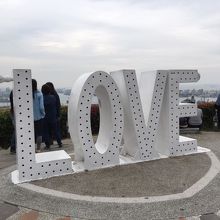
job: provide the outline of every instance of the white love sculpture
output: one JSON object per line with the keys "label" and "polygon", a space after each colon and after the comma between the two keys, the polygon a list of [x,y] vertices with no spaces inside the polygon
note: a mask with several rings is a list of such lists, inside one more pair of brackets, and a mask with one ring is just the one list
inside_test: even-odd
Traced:
{"label": "white love sculpture", "polygon": [[23,182],[55,176],[67,174],[72,172],[72,164],[70,156],[63,150],[59,151],[40,153],[35,153],[34,127],[33,116],[33,101],[32,90],[31,71],[24,69],[14,69],[13,72],[14,83],[13,94],[14,112],[16,132],[16,147],[17,165],[17,169],[12,174],[12,182],[16,184]]}
{"label": "white love sculpture", "polygon": [[[17,148],[18,170],[12,173],[12,181],[16,183],[70,173],[73,167],[73,171],[99,169],[105,167],[134,162],[159,159],[159,155],[174,156],[178,156],[197,152],[197,140],[179,136],[179,118],[197,115],[197,108],[196,104],[179,104],[179,83],[196,82],[201,78],[197,70],[161,70],[143,73],[137,77],[134,70],[126,70],[116,71],[109,74],[102,71],[97,71],[93,73],[83,75],[75,82],[70,96],[68,110],[68,121],[71,138],[74,145],[75,160],[71,168],[71,159],[65,151],[60,151],[35,154],[33,126],[33,113],[31,109],[32,104],[31,87],[31,77],[30,70],[14,70],[14,91],[17,143]],[[100,127],[98,137],[96,143],[94,143],[91,131],[90,114],[92,101],[94,94],[98,97],[100,112]],[[122,140],[122,136],[124,140],[123,150],[120,151]]]}

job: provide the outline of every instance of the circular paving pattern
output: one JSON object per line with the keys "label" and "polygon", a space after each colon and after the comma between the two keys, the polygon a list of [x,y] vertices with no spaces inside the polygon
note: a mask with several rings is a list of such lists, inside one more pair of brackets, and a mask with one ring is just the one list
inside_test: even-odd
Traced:
{"label": "circular paving pattern", "polygon": [[[169,219],[181,216],[191,216],[206,213],[214,212],[217,208],[220,201],[220,198],[216,197],[219,181],[220,162],[213,152],[209,152],[204,154],[191,155],[182,157],[171,158],[117,167],[60,177],[56,177],[50,179],[15,185],[11,183],[9,173],[13,171],[16,167],[10,167],[0,172],[0,190],[1,200],[8,203],[44,212],[66,216],[71,216],[76,218],[95,219],[117,219],[120,215],[127,219],[139,219],[146,215],[151,219]],[[213,200],[213,192],[215,192],[215,199]],[[210,202],[204,201],[204,198]],[[170,210],[166,213],[164,210]],[[161,192],[165,193],[159,194]]]}
{"label": "circular paving pattern", "polygon": [[141,197],[158,196],[181,193],[190,187],[205,175],[210,168],[211,162],[207,154],[201,154],[197,155],[191,155],[187,156],[163,159],[159,160],[121,166],[86,172],[63,176],[55,177],[48,179],[32,182],[32,184],[46,188],[69,193],[90,196],[113,197]]}

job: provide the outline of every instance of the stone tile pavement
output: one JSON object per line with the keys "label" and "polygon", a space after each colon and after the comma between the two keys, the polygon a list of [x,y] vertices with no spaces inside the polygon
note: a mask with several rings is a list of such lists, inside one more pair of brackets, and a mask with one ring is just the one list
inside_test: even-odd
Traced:
{"label": "stone tile pavement", "polygon": [[[16,206],[2,202],[1,199],[1,194],[0,197],[0,220],[52,220],[70,220],[74,219],[69,217],[63,216],[58,216],[49,213],[41,212],[38,211]],[[0,152],[0,170],[15,164],[16,162],[16,155],[14,154],[10,154],[10,151],[8,150],[1,149]],[[63,148],[69,153],[73,153],[73,149],[72,144],[70,139],[67,139],[63,140]],[[54,150],[59,150],[57,144],[54,144],[51,148],[52,152]],[[74,220],[78,220],[75,217]]]}
{"label": "stone tile pavement", "polygon": [[[16,164],[16,154],[10,154],[10,150],[5,150],[0,147],[0,169],[3,169],[12,165]],[[64,139],[66,140],[62,140],[63,146],[63,148],[58,148],[58,146],[59,145],[55,144],[52,146],[51,147],[51,151],[53,151],[63,149],[68,153],[73,153],[74,149],[73,148],[72,143],[70,139]],[[42,145],[42,150],[44,147],[42,143]],[[43,150],[41,151],[45,151],[47,150]]]}
{"label": "stone tile pavement", "polygon": [[[0,220],[84,220],[73,217],[75,218],[68,216],[61,216],[48,213],[44,212],[40,212],[36,210],[26,209],[28,208],[18,207],[10,204],[2,203],[0,201]],[[212,213],[200,216],[188,217],[180,217],[177,219],[169,219],[172,220],[220,220],[220,212],[218,213]],[[147,218],[142,218],[147,220],[149,218],[145,217]]]}
{"label": "stone tile pavement", "polygon": [[52,214],[39,212],[38,211],[30,210],[22,208],[19,212],[13,215],[6,220],[53,220],[73,220],[73,218],[69,217],[57,216]]}
{"label": "stone tile pavement", "polygon": [[[0,220],[14,220],[18,219],[19,220],[73,220],[71,219],[78,220],[84,220],[81,218],[79,219],[74,217],[68,216],[62,216],[46,212],[30,209],[23,207],[17,206],[1,201],[1,194],[0,196]],[[207,138],[207,133],[203,133],[206,135],[193,135],[193,137],[198,138],[201,146],[206,145],[203,147],[208,147],[214,151],[216,155],[220,157],[220,142],[217,134],[213,132],[210,132]],[[189,217],[183,216],[178,218],[170,219],[165,218],[155,219],[156,220],[220,220],[220,211],[216,213],[209,213],[199,216],[195,216]],[[10,155],[8,151],[0,150],[0,170],[15,164],[16,162],[16,155]],[[68,139],[64,141],[64,149],[69,153],[73,153],[73,148],[71,145],[71,141]],[[56,144],[52,149],[57,150]],[[148,219],[147,216],[143,216],[143,219]],[[122,217],[121,219],[126,219]]]}
{"label": "stone tile pavement", "polygon": [[72,218],[67,216],[61,216],[48,213],[44,212],[40,212],[36,210],[33,210],[25,208],[19,207],[21,208],[14,207],[19,210],[16,211],[18,212],[12,212],[10,216],[1,214],[0,219],[1,220],[77,220],[76,218]]}

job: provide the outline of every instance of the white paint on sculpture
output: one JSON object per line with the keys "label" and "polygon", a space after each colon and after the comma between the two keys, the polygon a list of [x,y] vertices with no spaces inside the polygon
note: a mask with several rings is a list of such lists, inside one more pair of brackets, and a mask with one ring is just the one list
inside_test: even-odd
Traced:
{"label": "white paint on sculpture", "polygon": [[14,81],[13,98],[16,129],[17,163],[17,171],[12,173],[12,182],[17,183],[44,178],[47,178],[53,176],[66,174],[72,172],[72,168],[71,159],[68,154],[64,151],[60,151],[41,153],[35,154],[34,126],[33,115],[33,105],[32,90],[31,71],[24,69],[13,69]]}
{"label": "white paint on sculpture", "polygon": [[169,122],[170,126],[170,155],[173,156],[182,155],[188,153],[196,152],[197,150],[197,140],[183,137],[179,135],[179,117],[187,117],[196,116],[197,114],[197,105],[195,104],[183,104],[179,105],[179,83],[184,83],[197,82],[200,78],[200,76],[197,70],[169,70],[169,81],[170,91],[169,89],[170,97],[170,106],[169,110],[170,120]]}
{"label": "white paint on sculpture", "polygon": [[[119,86],[123,99],[123,104],[125,111],[125,122],[124,139],[125,143],[124,150],[130,155],[137,159],[146,160],[151,160],[158,157],[156,151],[165,155],[175,156],[197,151],[197,142],[196,140],[179,136],[179,117],[189,117],[197,114],[197,108],[195,104],[179,104],[179,83],[193,82],[198,81],[200,77],[196,70],[174,71],[160,70],[152,72],[146,72],[141,74],[138,85],[134,70],[123,70],[121,71],[112,72],[111,74]],[[143,121],[145,125],[140,125]],[[140,120],[136,123],[139,116]],[[154,153],[151,152],[153,148]]]}
{"label": "white paint on sculpture", "polygon": [[33,110],[31,78],[31,70],[25,70],[21,71],[17,70],[14,70],[14,88],[13,90],[14,110],[16,125],[16,135],[17,139],[16,143],[17,149],[17,162],[19,173],[19,180],[27,180],[33,176],[33,169],[35,162],[35,148],[34,137]]}
{"label": "white paint on sculpture", "polygon": [[[138,160],[150,160],[160,158],[155,148],[155,144],[157,136],[157,130],[162,102],[162,100],[166,82],[166,71],[159,71],[151,74],[150,76],[152,80],[148,79],[142,81],[149,84],[144,86],[143,88],[146,96],[142,96],[142,102],[139,92],[139,84],[138,86],[135,70],[122,70],[120,71],[112,72],[111,75],[115,80],[119,87],[122,97],[124,110],[125,110],[125,118],[124,141],[124,151]],[[149,85],[154,85],[153,87]]]}
{"label": "white paint on sculpture", "polygon": [[197,82],[200,78],[200,76],[196,70],[168,70],[167,81],[166,86],[160,119],[159,126],[157,144],[157,148],[159,152],[165,155],[172,156],[183,155],[187,153],[192,153],[197,151],[197,141],[193,139],[179,136],[179,117],[188,117],[192,116],[197,115],[197,108],[196,104],[179,104],[179,83]]}
{"label": "white paint on sculpture", "polygon": [[[121,99],[118,88],[116,84],[110,75],[102,71],[98,71],[90,74],[85,74],[78,79],[73,86],[69,101],[68,114],[68,121],[70,134],[75,148],[75,157],[76,161],[84,161],[85,169],[91,170],[112,165],[116,165],[119,164],[119,148],[121,143],[123,132],[123,110],[121,102]],[[94,94],[98,97],[100,110],[100,127],[97,141],[94,145],[91,129],[90,116],[92,100]]]}
{"label": "white paint on sculpture", "polygon": [[[80,167],[83,163],[83,169],[91,170],[125,163],[136,162],[142,160],[151,160],[159,158],[160,154],[170,156],[177,156],[197,152],[197,140],[179,136],[179,118],[193,116],[197,114],[197,108],[196,104],[185,104],[179,103],[179,83],[195,82],[199,80],[200,76],[196,70],[160,70],[147,73],[142,73],[137,81],[135,70],[112,71],[111,76],[105,72],[101,71],[82,75],[74,84],[69,101],[68,112],[68,121],[70,134],[74,145],[75,157],[75,162]],[[12,173],[12,182],[17,183],[71,173],[72,169],[71,158],[65,151],[60,151],[41,153],[35,154],[32,89],[31,76],[31,70],[13,70],[14,76],[14,105],[16,124],[17,148],[17,156],[18,170]],[[94,143],[91,129],[91,109],[92,99],[95,94],[99,98],[100,119],[100,127],[98,137],[96,143]],[[124,152],[129,155],[120,159],[120,152],[119,150],[123,134],[124,136]]]}
{"label": "white paint on sculpture", "polygon": [[155,148],[158,153],[162,153],[158,150],[157,145],[157,140],[161,137],[158,133],[159,127],[159,123],[162,112],[161,111],[163,103],[164,95],[167,79],[167,71],[165,70],[159,70],[157,71],[145,72],[141,74],[139,84],[142,105],[145,118],[145,122],[147,127],[147,135],[148,145],[151,147]]}

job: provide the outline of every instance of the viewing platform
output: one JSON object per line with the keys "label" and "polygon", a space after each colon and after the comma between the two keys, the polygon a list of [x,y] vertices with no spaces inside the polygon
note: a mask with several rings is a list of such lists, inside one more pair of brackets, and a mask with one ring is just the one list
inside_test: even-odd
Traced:
{"label": "viewing platform", "polygon": [[[15,170],[16,156],[10,154],[8,150],[0,150],[0,207],[1,219],[97,219],[201,219],[206,220],[219,219],[220,201],[220,161],[219,133],[215,132],[202,132],[198,134],[190,134],[191,137],[198,139],[199,146],[209,148],[211,152],[180,157],[174,157],[159,160],[121,166],[57,177],[15,185],[11,183],[9,172]],[[73,147],[70,139],[63,140],[64,146],[64,150],[74,159]],[[58,146],[54,145],[51,150],[57,150]]]}

